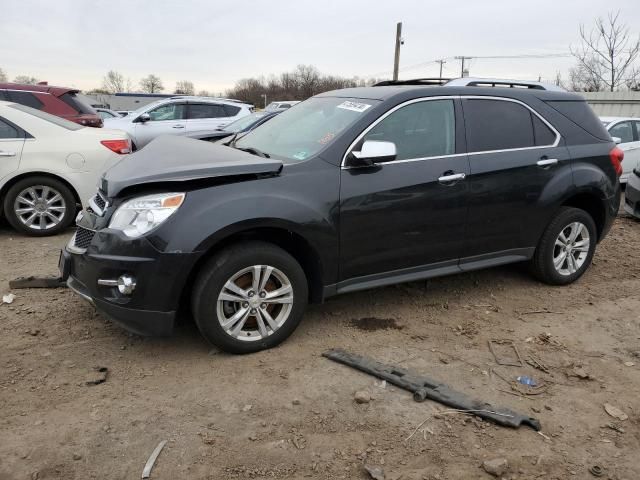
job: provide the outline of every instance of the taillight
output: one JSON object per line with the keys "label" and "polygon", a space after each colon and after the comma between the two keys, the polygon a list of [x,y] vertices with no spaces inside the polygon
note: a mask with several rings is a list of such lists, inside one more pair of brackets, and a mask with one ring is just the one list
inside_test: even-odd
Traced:
{"label": "taillight", "polygon": [[621,175],[623,171],[622,163],[624,158],[624,152],[620,148],[616,146],[611,150],[609,154],[611,163],[615,171],[617,176]]}
{"label": "taillight", "polygon": [[121,139],[117,140],[104,140],[100,142],[103,145],[108,148],[112,151],[118,154],[126,154],[131,153],[131,147],[130,140],[126,139]]}

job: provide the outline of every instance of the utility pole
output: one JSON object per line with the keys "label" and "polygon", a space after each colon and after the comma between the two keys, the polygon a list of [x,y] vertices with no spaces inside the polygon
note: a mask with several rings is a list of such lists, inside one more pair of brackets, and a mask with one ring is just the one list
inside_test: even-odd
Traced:
{"label": "utility pole", "polygon": [[393,76],[393,80],[396,81],[398,80],[398,76],[400,55],[400,46],[404,43],[401,36],[402,32],[402,22],[398,22],[397,25],[395,47],[394,65]]}
{"label": "utility pole", "polygon": [[262,98],[263,96],[264,102],[264,107],[266,110],[267,104],[267,95],[265,94],[261,94]]}
{"label": "utility pole", "polygon": [[464,56],[455,56],[454,58],[458,60],[461,60],[461,72],[460,76],[463,77],[464,77],[465,65],[465,60],[469,60],[473,58],[474,57]]}
{"label": "utility pole", "polygon": [[442,59],[438,60],[435,61],[438,63],[439,63],[440,67],[439,79],[442,80],[442,78],[443,64],[446,63],[446,60]]}

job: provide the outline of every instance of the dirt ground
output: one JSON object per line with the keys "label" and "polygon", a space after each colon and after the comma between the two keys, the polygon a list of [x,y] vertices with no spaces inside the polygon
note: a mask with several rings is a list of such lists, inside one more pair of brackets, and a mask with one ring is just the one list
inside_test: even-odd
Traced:
{"label": "dirt ground", "polygon": [[[152,471],[151,479],[299,479],[367,479],[364,465],[382,467],[387,479],[493,479],[482,467],[484,460],[507,459],[506,479],[589,479],[594,465],[604,469],[603,479],[640,479],[640,222],[621,214],[609,236],[599,245],[593,266],[576,285],[554,288],[537,283],[518,265],[341,296],[309,310],[297,332],[279,348],[248,356],[231,356],[212,349],[200,336],[191,322],[183,322],[173,337],[163,339],[134,337],[96,315],[93,308],[68,290],[14,290],[15,302],[0,307],[0,479],[139,479],[148,457],[161,440],[168,440]],[[339,347],[417,370],[471,395],[540,419],[542,435],[525,426],[517,429],[499,427],[432,402],[415,403],[409,393],[321,357],[323,350]],[[7,281],[18,276],[55,274],[58,252],[71,233],[43,239],[23,238],[4,225],[0,227],[0,294],[9,293]],[[539,362],[547,372],[531,367],[498,366],[488,347],[488,339],[511,339],[525,361]],[[513,387],[511,381],[521,374],[535,378],[540,387]],[[109,368],[105,383],[86,385],[96,375],[94,367]],[[622,421],[607,414],[603,406],[609,402],[629,417]],[[355,391],[369,392],[372,401],[360,404],[354,401]]]}

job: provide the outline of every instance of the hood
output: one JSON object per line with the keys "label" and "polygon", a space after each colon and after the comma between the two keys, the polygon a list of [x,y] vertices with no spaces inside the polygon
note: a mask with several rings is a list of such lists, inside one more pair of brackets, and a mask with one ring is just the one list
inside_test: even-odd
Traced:
{"label": "hood", "polygon": [[259,157],[239,150],[205,141],[176,136],[159,136],[142,149],[126,156],[103,175],[100,188],[110,197],[114,197],[125,188],[135,185],[169,182],[177,182],[228,176],[278,173],[283,165],[281,161]]}

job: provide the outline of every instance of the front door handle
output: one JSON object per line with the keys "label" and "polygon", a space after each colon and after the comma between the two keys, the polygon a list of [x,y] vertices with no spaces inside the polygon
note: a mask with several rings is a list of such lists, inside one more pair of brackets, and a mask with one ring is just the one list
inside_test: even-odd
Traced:
{"label": "front door handle", "polygon": [[437,179],[441,183],[448,183],[455,182],[459,180],[462,180],[466,178],[466,174],[464,173],[450,173],[452,174],[447,174],[442,176]]}
{"label": "front door handle", "polygon": [[539,160],[536,164],[541,167],[547,167],[558,164],[558,159],[552,159],[544,158]]}
{"label": "front door handle", "polygon": [[172,127],[172,128],[176,129],[180,129],[185,128],[184,125],[178,124],[177,124]]}
{"label": "front door handle", "polygon": [[16,156],[16,152],[4,151],[0,151],[0,157],[12,157]]}

